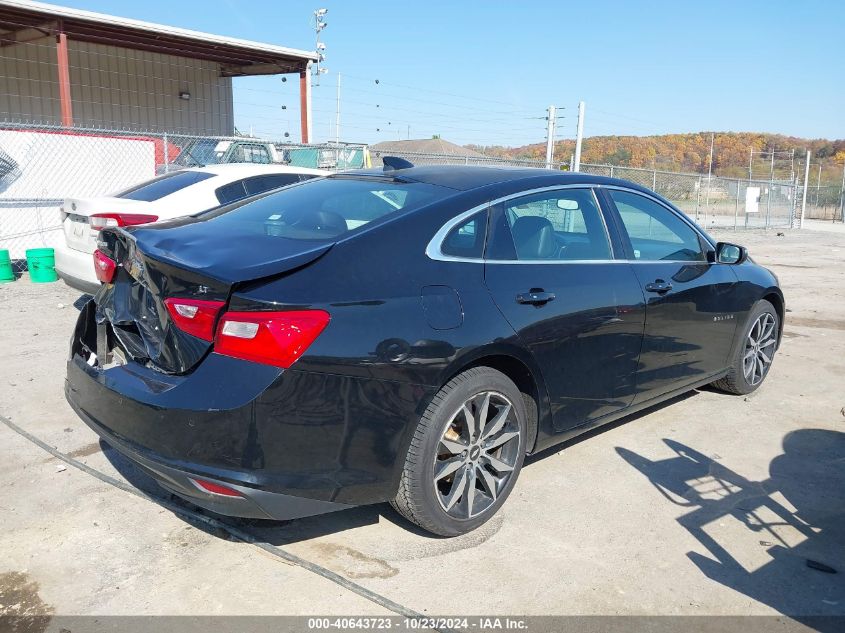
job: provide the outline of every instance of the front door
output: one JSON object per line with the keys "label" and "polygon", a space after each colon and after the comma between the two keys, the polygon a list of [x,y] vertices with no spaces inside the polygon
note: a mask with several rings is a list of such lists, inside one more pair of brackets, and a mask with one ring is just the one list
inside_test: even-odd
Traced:
{"label": "front door", "polygon": [[551,400],[555,431],[563,431],[627,407],[632,402],[644,320],[642,292],[631,267],[623,261],[614,261],[611,245],[602,215],[592,190],[588,188],[563,188],[513,198],[494,207],[491,219],[491,232],[486,253],[485,281],[498,307],[517,333],[523,345],[531,351],[542,371]]}
{"label": "front door", "polygon": [[737,313],[732,309],[737,279],[730,266],[711,262],[707,252],[713,250],[691,225],[676,212],[655,199],[626,190],[606,189],[606,194],[616,211],[616,219],[621,224],[623,241],[634,270],[646,298],[646,322],[637,381],[637,403],[677,388],[697,382],[725,368],[737,325]]}

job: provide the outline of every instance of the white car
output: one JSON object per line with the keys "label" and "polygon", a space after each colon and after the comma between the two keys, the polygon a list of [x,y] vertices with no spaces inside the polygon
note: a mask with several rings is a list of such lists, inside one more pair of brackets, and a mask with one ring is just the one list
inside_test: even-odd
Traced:
{"label": "white car", "polygon": [[93,256],[99,231],[107,227],[143,224],[190,215],[257,194],[329,173],[323,170],[275,165],[248,164],[228,164],[182,169],[159,176],[112,196],[98,198],[66,199],[60,211],[65,241],[55,249],[55,265],[58,275],[70,286],[84,292],[95,293],[100,287],[94,268]]}

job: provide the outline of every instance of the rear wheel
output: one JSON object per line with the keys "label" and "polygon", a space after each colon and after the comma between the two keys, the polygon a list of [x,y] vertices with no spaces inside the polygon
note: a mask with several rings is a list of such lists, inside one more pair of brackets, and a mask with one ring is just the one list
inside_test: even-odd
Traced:
{"label": "rear wheel", "polygon": [[506,376],[493,368],[480,367],[467,370],[454,378],[437,393],[419,422],[407,454],[398,492],[392,504],[401,514],[424,529],[442,536],[454,536],[471,531],[489,520],[503,503],[514,486],[524,459],[526,439],[526,414],[522,395],[516,385]]}
{"label": "rear wheel", "polygon": [[779,330],[779,319],[777,311],[768,300],[760,300],[753,308],[744,329],[740,331],[741,338],[737,343],[729,372],[725,377],[713,383],[715,387],[733,394],[747,394],[757,389],[765,379],[773,361],[778,342]]}

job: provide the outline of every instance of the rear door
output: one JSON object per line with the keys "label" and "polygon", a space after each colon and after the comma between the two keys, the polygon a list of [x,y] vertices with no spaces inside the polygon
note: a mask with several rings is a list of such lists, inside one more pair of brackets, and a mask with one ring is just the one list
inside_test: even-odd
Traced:
{"label": "rear door", "polygon": [[616,261],[608,232],[595,196],[591,188],[558,188],[519,196],[496,205],[492,210],[490,237],[485,255],[485,280],[498,307],[517,333],[521,342],[534,356],[542,371],[551,399],[555,431],[562,431],[623,409],[632,402],[643,324],[643,300],[639,284],[630,266],[624,261]]}
{"label": "rear door", "polygon": [[656,199],[640,193],[621,189],[605,188],[603,193],[620,228],[625,248],[646,299],[646,323],[637,381],[637,402],[644,401],[671,390],[696,382],[724,368],[736,328],[735,287],[737,280],[730,266],[711,262],[711,247],[691,224],[677,212]]}

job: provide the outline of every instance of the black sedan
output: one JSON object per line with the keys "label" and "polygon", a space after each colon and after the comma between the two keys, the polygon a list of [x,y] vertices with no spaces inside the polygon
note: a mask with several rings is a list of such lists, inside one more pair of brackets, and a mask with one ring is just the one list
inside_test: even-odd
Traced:
{"label": "black sedan", "polygon": [[103,287],[82,311],[72,339],[66,386],[67,400],[88,425],[172,492],[216,513],[243,517],[287,519],[387,501],[414,523],[438,535],[457,535],[478,527],[497,511],[513,488],[525,457],[582,432],[705,384],[739,395],[753,391],[765,379],[780,341],[785,307],[777,279],[736,245],[715,242],[669,202],[649,190],[626,181],[546,170],[458,167],[417,167],[389,157],[384,170],[343,173],[295,185],[188,218],[150,226],[102,230],[95,262]]}

